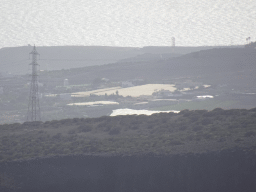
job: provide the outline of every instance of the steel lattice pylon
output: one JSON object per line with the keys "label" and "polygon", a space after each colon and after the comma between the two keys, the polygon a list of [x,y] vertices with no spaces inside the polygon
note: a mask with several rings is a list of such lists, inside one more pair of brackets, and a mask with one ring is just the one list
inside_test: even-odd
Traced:
{"label": "steel lattice pylon", "polygon": [[35,44],[31,53],[30,53],[32,56],[32,63],[29,65],[32,65],[32,75],[30,86],[30,91],[28,107],[27,117],[27,121],[39,121],[41,120],[40,107],[39,102],[38,85],[38,81],[37,76],[38,78],[37,71],[37,65],[38,67],[37,61],[37,57],[39,54],[36,50]]}

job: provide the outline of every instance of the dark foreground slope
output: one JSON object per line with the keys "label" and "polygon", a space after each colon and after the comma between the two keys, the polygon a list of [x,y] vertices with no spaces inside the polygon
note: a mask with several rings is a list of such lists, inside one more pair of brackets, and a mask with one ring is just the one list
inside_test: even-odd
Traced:
{"label": "dark foreground slope", "polygon": [[255,108],[250,110],[238,109],[227,110],[217,109],[212,111],[200,110],[191,111],[185,110],[177,114],[173,113],[165,113],[148,116],[143,115],[107,117],[81,119],[77,118],[71,119],[65,119],[58,121],[54,120],[43,123],[42,122],[4,125],[0,125],[0,161],[5,162],[9,161],[43,157],[47,156],[83,154],[100,154],[105,153],[109,154],[128,155],[146,154],[151,153],[160,155],[196,153],[202,153],[210,151],[217,151],[236,147],[245,148],[256,146],[256,113]]}
{"label": "dark foreground slope", "polygon": [[183,110],[179,114],[171,113],[156,114],[149,116],[128,116],[106,117],[91,119],[66,119],[58,121],[4,125],[0,125],[0,159],[0,185],[2,191],[72,191],[117,191],[152,191],[203,192],[256,191],[256,108],[248,110],[240,109],[225,110],[217,109],[212,111],[200,110],[193,111]]}
{"label": "dark foreground slope", "polygon": [[167,192],[173,191],[178,192],[254,192],[256,189],[256,156],[254,151],[245,151],[237,149],[199,154],[195,154],[160,156],[147,155],[119,156],[70,156],[40,159],[18,162],[5,163],[0,165],[1,181],[1,186],[0,188],[2,192],[9,191],[25,192],[29,191],[44,192],[73,192],[71,191],[82,192],[86,191],[95,192],[129,192],[133,191],[148,192],[154,192],[158,191]]}

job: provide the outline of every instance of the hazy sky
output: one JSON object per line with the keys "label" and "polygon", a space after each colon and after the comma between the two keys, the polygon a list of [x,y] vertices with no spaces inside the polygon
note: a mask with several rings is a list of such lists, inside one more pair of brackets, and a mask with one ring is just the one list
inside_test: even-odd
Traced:
{"label": "hazy sky", "polygon": [[256,0],[108,0],[106,1],[98,0],[1,0],[0,9],[0,47],[15,46],[21,46],[34,43],[39,46],[44,45],[97,45],[120,46],[136,46],[140,47],[149,45],[166,46],[171,45],[171,38],[176,37],[176,45],[181,46],[215,45],[224,44],[241,44],[245,43],[245,39],[250,36],[253,41],[256,41]]}

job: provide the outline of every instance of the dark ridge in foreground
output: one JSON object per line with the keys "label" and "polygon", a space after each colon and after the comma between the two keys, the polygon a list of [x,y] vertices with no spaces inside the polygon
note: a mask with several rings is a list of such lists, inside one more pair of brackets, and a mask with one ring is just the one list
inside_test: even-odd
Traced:
{"label": "dark ridge in foreground", "polygon": [[99,156],[93,155],[56,157],[18,162],[2,163],[0,167],[0,188],[1,192],[13,191],[18,192],[36,191],[37,192],[53,192],[72,191],[81,192],[85,191],[98,192],[128,192],[132,191],[149,192],[161,191],[166,192],[172,191],[179,192],[252,192],[256,191],[256,156],[254,151],[246,151],[236,148],[217,152],[210,152],[201,154],[171,155],[164,155],[158,156],[154,155],[110,156]]}
{"label": "dark ridge in foreground", "polygon": [[248,110],[244,109],[239,109],[225,110],[217,108],[211,111],[203,110],[188,111],[190,110],[184,110],[179,113],[162,113],[149,116],[142,115],[122,116],[111,117],[105,116],[98,118],[79,119],[79,118],[48,121],[46,122],[29,122],[21,124],[17,123],[8,125],[0,125],[0,162],[35,158],[49,156],[61,156],[79,154],[106,154],[125,155],[148,154],[148,153],[169,155],[171,154],[204,153],[210,151],[220,151],[226,149],[237,147],[241,148],[256,147],[256,108]]}
{"label": "dark ridge in foreground", "polygon": [[199,110],[192,111],[184,110],[177,114],[173,113],[165,113],[148,116],[141,115],[108,117],[82,119],[76,118],[57,121],[2,125],[0,127],[0,192],[25,192],[29,191],[46,192],[79,191],[104,192],[124,192],[128,191],[153,192],[157,191],[194,192],[255,192],[256,185],[256,108],[248,110],[240,109],[225,110],[218,108],[211,111]]}

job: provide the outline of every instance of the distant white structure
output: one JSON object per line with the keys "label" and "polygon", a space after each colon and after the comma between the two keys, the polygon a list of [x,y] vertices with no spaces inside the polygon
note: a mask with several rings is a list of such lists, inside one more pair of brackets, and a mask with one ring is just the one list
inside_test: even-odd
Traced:
{"label": "distant white structure", "polygon": [[172,47],[175,47],[175,37],[172,37]]}
{"label": "distant white structure", "polygon": [[122,86],[123,88],[128,87],[133,87],[134,86],[132,82],[128,81],[124,81],[123,83],[122,81]]}
{"label": "distant white structure", "polygon": [[69,86],[69,82],[68,79],[64,79],[64,84],[65,88],[67,86]]}
{"label": "distant white structure", "polygon": [[197,96],[198,99],[203,99],[210,98],[214,98],[214,96],[208,95],[205,95],[201,96]]}
{"label": "distant white structure", "polygon": [[100,79],[106,83],[110,81],[110,80],[106,78],[104,78]]}
{"label": "distant white structure", "polygon": [[110,116],[128,115],[151,115],[155,113],[167,113],[171,112],[175,113],[179,113],[181,111],[170,110],[172,111],[158,111],[142,110],[137,110],[125,108],[126,109],[119,109],[113,110],[113,111]]}
{"label": "distant white structure", "polygon": [[172,96],[173,96],[172,92],[171,91],[162,89],[163,90],[160,90],[156,92],[155,93],[156,96],[159,97]]}

